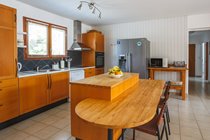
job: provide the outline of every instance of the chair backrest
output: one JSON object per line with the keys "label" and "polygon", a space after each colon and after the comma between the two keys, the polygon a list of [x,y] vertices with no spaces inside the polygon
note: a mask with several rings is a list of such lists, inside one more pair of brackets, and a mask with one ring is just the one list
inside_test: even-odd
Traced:
{"label": "chair backrest", "polygon": [[169,98],[170,92],[169,91],[171,86],[171,82],[169,81],[167,81],[165,85],[165,89],[164,94],[166,102]]}
{"label": "chair backrest", "polygon": [[166,105],[167,104],[164,104],[161,109],[160,113],[158,115],[157,126],[161,124],[163,121],[165,111]]}

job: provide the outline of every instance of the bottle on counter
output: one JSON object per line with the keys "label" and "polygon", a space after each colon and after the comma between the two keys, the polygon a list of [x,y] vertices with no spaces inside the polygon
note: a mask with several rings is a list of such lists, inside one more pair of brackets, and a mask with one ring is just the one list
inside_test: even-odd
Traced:
{"label": "bottle on counter", "polygon": [[63,69],[65,68],[65,60],[64,62],[63,57],[60,62],[60,68]]}

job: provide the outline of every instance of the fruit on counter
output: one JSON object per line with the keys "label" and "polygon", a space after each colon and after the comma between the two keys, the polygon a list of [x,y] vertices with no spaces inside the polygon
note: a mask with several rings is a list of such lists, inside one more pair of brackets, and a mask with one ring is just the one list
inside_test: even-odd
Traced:
{"label": "fruit on counter", "polygon": [[119,67],[117,66],[112,67],[114,68],[109,69],[109,75],[123,75],[123,73]]}

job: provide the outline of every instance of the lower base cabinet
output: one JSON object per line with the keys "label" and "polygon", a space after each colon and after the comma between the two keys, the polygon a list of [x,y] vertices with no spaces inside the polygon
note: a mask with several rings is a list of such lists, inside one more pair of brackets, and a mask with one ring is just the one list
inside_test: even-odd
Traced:
{"label": "lower base cabinet", "polygon": [[20,103],[20,113],[23,114],[34,110],[47,105],[48,103],[48,99],[49,97],[48,92],[49,86],[48,81],[48,75],[38,75],[40,76],[35,76],[20,78],[19,81],[19,85]]}
{"label": "lower base cabinet", "polygon": [[19,81],[20,104],[20,113],[23,114],[34,110],[45,106],[63,99],[68,98],[69,94],[69,72],[61,72],[59,73],[49,74],[20,78]]}
{"label": "lower base cabinet", "polygon": [[18,116],[20,112],[19,111],[19,102],[18,85],[18,80],[16,77],[15,79],[1,80],[0,83],[0,123],[16,117]]}
{"label": "lower base cabinet", "polygon": [[96,68],[95,71],[95,75],[105,74],[104,73],[104,68]]}
{"label": "lower base cabinet", "polygon": [[86,78],[90,77],[95,76],[95,68],[87,68],[89,69],[84,69],[85,71],[85,78]]}
{"label": "lower base cabinet", "polygon": [[55,102],[69,97],[69,72],[62,72],[64,73],[59,73],[51,74],[50,77],[51,81],[50,90],[50,103],[54,103]]}

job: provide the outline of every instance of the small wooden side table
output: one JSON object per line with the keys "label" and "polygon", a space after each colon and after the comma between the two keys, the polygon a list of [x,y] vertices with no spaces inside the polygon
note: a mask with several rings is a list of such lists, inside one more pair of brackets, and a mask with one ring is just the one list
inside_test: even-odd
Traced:
{"label": "small wooden side table", "polygon": [[166,68],[158,67],[150,67],[148,68],[150,75],[150,77],[153,81],[155,78],[154,79],[155,75],[155,72],[176,72],[180,73],[180,79],[182,83],[182,85],[172,85],[171,87],[171,89],[180,90],[181,90],[182,101],[183,100],[187,99],[186,98],[186,71],[189,69],[186,67],[170,67]]}

